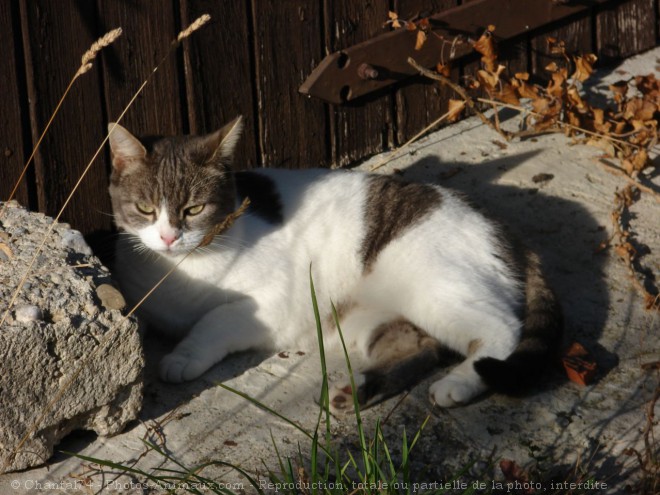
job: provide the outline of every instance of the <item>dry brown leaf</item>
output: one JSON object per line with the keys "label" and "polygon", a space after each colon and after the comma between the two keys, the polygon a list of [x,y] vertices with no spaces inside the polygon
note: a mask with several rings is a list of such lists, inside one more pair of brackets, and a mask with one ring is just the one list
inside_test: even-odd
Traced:
{"label": "dry brown leaf", "polygon": [[447,120],[450,122],[454,122],[458,120],[462,111],[466,104],[464,100],[459,100],[450,98],[448,102],[448,113]]}
{"label": "dry brown leaf", "polygon": [[584,101],[580,95],[576,87],[572,86],[567,90],[567,96],[568,102],[572,104],[578,111],[582,112],[586,112],[589,108],[589,107]]}
{"label": "dry brown leaf", "polygon": [[473,48],[482,55],[482,61],[486,70],[492,72],[496,72],[497,62],[497,55],[495,43],[490,29],[495,27],[491,25],[474,44]]}
{"label": "dry brown leaf", "polygon": [[566,51],[564,41],[552,37],[548,37],[546,40],[550,54],[557,55],[565,55]]}
{"label": "dry brown leaf", "polygon": [[[568,110],[565,113],[568,122],[571,126],[575,128],[582,127],[582,121],[580,116],[577,112]],[[577,132],[573,129],[568,126],[565,130],[566,135],[572,136]]]}
{"label": "dry brown leaf", "polygon": [[539,132],[553,127],[557,125],[557,120],[562,107],[560,100],[556,99],[539,98],[531,101],[532,107],[535,113],[540,114],[533,123],[534,129]]}
{"label": "dry brown leaf", "polygon": [[637,88],[642,94],[646,96],[650,96],[656,99],[660,96],[660,80],[656,78],[654,74],[649,74],[645,76],[635,76],[635,84]]}
{"label": "dry brown leaf", "polygon": [[450,77],[451,73],[451,67],[449,63],[446,64],[441,62],[436,65],[436,71],[440,74],[446,77]]}
{"label": "dry brown leaf", "polygon": [[526,98],[535,99],[540,98],[540,94],[538,88],[535,86],[528,84],[525,79],[521,79],[516,76],[516,78],[511,80],[511,84],[516,90],[520,98]]}
{"label": "dry brown leaf", "polygon": [[520,101],[517,94],[516,88],[512,85],[508,83],[503,83],[499,90],[493,93],[494,98],[503,102],[514,105],[519,105]]}
{"label": "dry brown leaf", "polygon": [[417,33],[416,39],[415,50],[421,50],[421,49],[426,41],[427,37],[426,33],[424,31],[420,30]]}
{"label": "dry brown leaf", "polygon": [[620,80],[622,81],[618,81],[611,85],[609,85],[609,90],[612,92],[615,102],[619,105],[624,101],[628,91],[628,85],[627,81]]}
{"label": "dry brown leaf", "polygon": [[559,67],[556,62],[551,62],[551,63],[547,65],[544,69],[547,71],[552,72],[556,72],[559,68]]}
{"label": "dry brown leaf", "polygon": [[547,91],[548,94],[557,98],[562,99],[566,85],[567,71],[562,68],[552,73],[552,77],[548,84]]}
{"label": "dry brown leaf", "polygon": [[[603,109],[592,107],[591,110],[593,118],[592,125],[593,130],[600,133],[604,135],[608,135],[612,126],[611,122],[605,120],[605,112]],[[611,156],[615,156],[612,153]]]}
{"label": "dry brown leaf", "polygon": [[624,113],[624,118],[628,121],[633,119],[643,121],[651,120],[658,109],[656,104],[648,99],[639,97],[630,100],[625,106]]}
{"label": "dry brown leaf", "polygon": [[625,260],[630,260],[634,258],[637,254],[635,249],[630,242],[626,242],[615,246],[615,251],[618,256]]}
{"label": "dry brown leaf", "polygon": [[477,70],[477,76],[480,82],[484,85],[486,89],[491,89],[491,90],[495,89],[498,84],[499,80],[499,72],[492,72],[485,70]]}
{"label": "dry brown leaf", "polygon": [[597,370],[597,366],[586,349],[580,344],[575,341],[561,359],[568,377],[572,381],[580,385],[585,386],[592,382]]}
{"label": "dry brown leaf", "polygon": [[388,11],[388,16],[391,22],[391,26],[394,28],[400,28],[401,24],[398,19],[398,14],[392,11]]}
{"label": "dry brown leaf", "polygon": [[588,55],[574,57],[574,60],[576,68],[572,78],[577,80],[583,82],[589,78],[593,71],[593,65],[597,60],[596,55],[592,54],[586,54]]}
{"label": "dry brown leaf", "polygon": [[648,153],[646,149],[639,149],[633,156],[631,160],[632,166],[635,171],[643,171],[647,166],[651,165]]}

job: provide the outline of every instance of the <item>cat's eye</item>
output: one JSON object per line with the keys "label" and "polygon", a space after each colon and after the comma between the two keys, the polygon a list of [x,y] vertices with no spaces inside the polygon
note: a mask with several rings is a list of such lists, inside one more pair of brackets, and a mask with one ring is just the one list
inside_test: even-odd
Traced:
{"label": "cat's eye", "polygon": [[155,208],[152,206],[146,203],[139,202],[135,205],[139,212],[146,215],[151,215],[155,213]]}
{"label": "cat's eye", "polygon": [[205,206],[205,205],[201,204],[203,205],[197,205],[189,207],[184,210],[185,215],[189,216],[193,216],[198,214],[202,212]]}

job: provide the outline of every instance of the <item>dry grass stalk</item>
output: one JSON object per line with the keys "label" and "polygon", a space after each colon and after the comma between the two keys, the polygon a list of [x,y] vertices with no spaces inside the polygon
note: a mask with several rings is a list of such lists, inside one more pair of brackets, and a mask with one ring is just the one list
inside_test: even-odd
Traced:
{"label": "dry grass stalk", "polygon": [[8,202],[13,199],[26,173],[28,168],[35,156],[45,135],[48,131],[52,123],[60,108],[78,77],[87,72],[91,69],[92,63],[99,51],[113,42],[122,34],[122,28],[116,28],[97,40],[83,56],[81,66],[70,81],[35,145],[18,178],[15,185],[6,201],[0,210],[0,219],[4,215]]}
{"label": "dry grass stalk", "polygon": [[197,247],[204,247],[211,243],[214,237],[227,230],[231,227],[237,218],[244,214],[250,204],[250,199],[246,197],[238,209],[226,216],[223,221],[212,228],[204,237]]}
{"label": "dry grass stalk", "polygon": [[198,245],[190,251],[171,267],[163,276],[133,307],[130,311],[126,314],[112,327],[107,331],[99,343],[82,361],[80,365],[66,380],[59,388],[53,397],[47,404],[18,444],[3,462],[0,471],[4,473],[15,456],[39,427],[42,421],[73,384],[87,366],[111,340],[124,322],[134,314],[139,308],[189,256],[199,248],[208,245],[216,235],[219,235],[228,230],[239,217],[244,214],[251,201],[246,197],[238,209],[228,214],[223,221],[212,228]]}
{"label": "dry grass stalk", "polygon": [[191,34],[199,29],[211,19],[211,16],[208,14],[204,14],[198,18],[187,28],[179,33],[176,40],[176,43],[180,43],[183,40],[191,35]]}
{"label": "dry grass stalk", "polygon": [[[0,328],[3,326],[9,314],[33,267],[36,260],[41,253],[57,222],[58,222],[66,208],[96,159],[103,149],[115,127],[114,125],[99,146],[80,176],[55,218],[45,235],[41,244],[35,253],[24,275],[20,281],[0,321]],[[175,47],[173,46],[161,59],[155,67],[149,74],[117,118],[114,120],[115,125],[120,123],[126,113],[141,93],[153,76],[168,57]]]}
{"label": "dry grass stalk", "polygon": [[92,62],[100,51],[114,42],[122,33],[122,28],[117,28],[110,31],[93,43],[89,50],[86,51],[81,60],[81,65],[76,74],[75,78],[89,71],[92,67]]}
{"label": "dry grass stalk", "polygon": [[[0,321],[0,328],[3,326],[36,261],[41,253],[55,226],[81,183],[105,145],[114,129],[114,126],[106,136],[85,168],[45,235],[41,244],[35,253],[17,287]],[[119,327],[116,326],[108,331],[98,347],[86,358],[82,364],[58,390],[20,442],[3,462],[0,468],[0,472],[5,471],[16,454],[33,434],[38,430],[40,424],[49,412],[79,376],[86,365],[104,344],[108,342],[110,335]],[[169,51],[165,54],[143,82],[118,117],[114,120],[116,124],[120,123],[126,113],[160,67],[178,44],[178,36],[173,42]],[[178,35],[184,35],[182,39],[191,34],[209,20],[210,16],[206,14],[192,24],[198,23],[195,28],[191,27]],[[159,282],[125,317],[131,316],[150,294],[177,268],[177,263]],[[36,146],[40,143],[69,89],[78,76],[84,73],[79,71],[73,78]],[[84,55],[93,56],[87,60],[83,57],[83,67],[90,62],[102,47],[101,39],[96,50],[91,49]],[[114,36],[113,41],[122,32]],[[34,156],[36,148],[30,159]],[[184,261],[186,255],[179,263]],[[0,211],[0,217],[4,210]]]}

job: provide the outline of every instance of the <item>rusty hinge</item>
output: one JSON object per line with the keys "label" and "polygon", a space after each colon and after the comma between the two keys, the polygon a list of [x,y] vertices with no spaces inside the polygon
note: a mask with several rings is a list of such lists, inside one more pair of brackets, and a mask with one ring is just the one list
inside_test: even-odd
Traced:
{"label": "rusty hinge", "polygon": [[441,61],[454,60],[472,52],[472,46],[466,42],[468,36],[478,37],[488,25],[496,25],[495,38],[499,41],[509,39],[530,31],[552,22],[578,13],[610,0],[475,0],[428,18],[431,33],[420,50],[415,50],[417,33],[403,28],[392,31],[346,49],[326,56],[299,88],[302,94],[319,98],[334,104],[345,103],[400,81],[417,73],[407,62],[407,57],[412,57],[423,66],[432,67]]}

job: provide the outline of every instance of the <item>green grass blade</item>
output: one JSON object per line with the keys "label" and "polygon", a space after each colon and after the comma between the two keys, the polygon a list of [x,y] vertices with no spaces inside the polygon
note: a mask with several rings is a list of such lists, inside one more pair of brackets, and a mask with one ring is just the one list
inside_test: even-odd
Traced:
{"label": "green grass blade", "polygon": [[371,479],[371,473],[369,465],[368,447],[364,431],[358,403],[355,383],[353,371],[345,342],[343,336],[336,307],[332,304],[333,315],[342,346],[349,376],[351,386],[356,424],[361,451],[363,459],[366,479]]}

